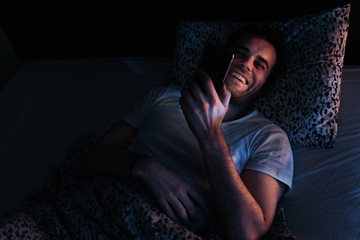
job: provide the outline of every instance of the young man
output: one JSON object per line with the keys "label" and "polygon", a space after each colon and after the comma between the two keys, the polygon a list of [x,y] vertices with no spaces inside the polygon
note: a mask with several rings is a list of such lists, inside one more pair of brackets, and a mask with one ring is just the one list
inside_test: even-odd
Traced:
{"label": "young man", "polygon": [[293,161],[291,149],[287,136],[283,130],[265,118],[251,106],[268,83],[269,77],[280,60],[280,51],[275,43],[263,32],[254,28],[234,35],[227,44],[227,48],[236,55],[228,72],[221,91],[218,95],[210,78],[201,69],[197,71],[196,76],[201,81],[191,81],[189,88],[167,87],[158,87],[149,92],[142,103],[105,133],[85,156],[81,163],[83,173],[87,176],[95,176],[99,175],[122,179],[135,179],[143,182],[164,213],[176,223],[197,225],[197,223],[218,225],[225,236],[230,239],[258,239],[268,231],[274,218],[275,211],[280,199],[287,190],[292,187]]}

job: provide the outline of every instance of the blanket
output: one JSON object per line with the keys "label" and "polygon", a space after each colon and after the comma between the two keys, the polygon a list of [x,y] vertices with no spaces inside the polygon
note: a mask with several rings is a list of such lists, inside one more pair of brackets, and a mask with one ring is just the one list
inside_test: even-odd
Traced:
{"label": "blanket", "polygon": [[[81,178],[78,174],[78,164],[81,157],[95,141],[96,136],[84,136],[75,145],[71,147],[62,163],[54,169],[50,182],[39,192],[26,199],[19,212],[0,221],[0,239],[94,239],[99,240],[122,239],[205,239],[220,240],[225,238],[213,226],[205,226],[193,224],[183,225],[174,222],[160,210],[141,182],[137,181],[126,181],[103,177],[97,177],[90,179]],[[283,209],[279,206],[271,228],[263,239],[297,239],[287,226]]]}

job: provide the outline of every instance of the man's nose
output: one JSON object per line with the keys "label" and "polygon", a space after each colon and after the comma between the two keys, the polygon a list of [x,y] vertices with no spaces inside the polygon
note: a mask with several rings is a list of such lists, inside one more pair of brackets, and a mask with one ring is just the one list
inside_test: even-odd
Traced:
{"label": "man's nose", "polygon": [[242,62],[242,67],[243,65],[244,70],[251,71],[252,69],[252,64],[250,60],[249,59],[247,60]]}

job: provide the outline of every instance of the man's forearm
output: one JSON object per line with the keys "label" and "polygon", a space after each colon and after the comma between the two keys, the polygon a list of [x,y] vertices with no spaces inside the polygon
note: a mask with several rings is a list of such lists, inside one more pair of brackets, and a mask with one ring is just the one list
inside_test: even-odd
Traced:
{"label": "man's forearm", "polygon": [[200,143],[201,148],[213,193],[214,198],[218,211],[223,223],[225,223],[223,227],[224,231],[230,239],[251,239],[255,236],[263,234],[264,230],[264,216],[262,210],[241,179],[232,160],[232,157],[222,134],[216,134],[216,136],[209,141]]}
{"label": "man's forearm", "polygon": [[106,145],[96,146],[90,149],[89,152],[84,155],[80,162],[80,171],[82,175],[86,177],[99,176],[104,176],[121,179],[132,179],[131,171],[134,163],[141,155],[139,155],[126,149],[122,148],[118,146]]}

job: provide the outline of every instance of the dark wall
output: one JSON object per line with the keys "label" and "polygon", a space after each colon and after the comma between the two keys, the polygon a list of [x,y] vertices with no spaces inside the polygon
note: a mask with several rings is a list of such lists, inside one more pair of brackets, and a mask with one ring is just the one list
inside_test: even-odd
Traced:
{"label": "dark wall", "polygon": [[30,1],[24,2],[9,1],[0,3],[0,23],[12,44],[21,61],[24,62],[35,59],[101,57],[136,56],[172,57],[177,27],[181,19],[186,18],[194,19],[215,18],[226,18],[230,20],[245,21],[271,21],[298,16],[315,13],[349,2],[351,3],[350,28],[346,51],[345,64],[360,64],[360,59],[356,56],[360,51],[359,45],[360,41],[360,6],[359,1],[349,1],[329,0],[325,2],[319,1],[290,1],[286,4],[274,1],[263,3],[256,1],[235,1],[222,0],[215,3],[208,1],[197,1],[198,5],[194,6],[194,1],[181,0],[183,1],[171,0],[165,2],[145,0],[116,1],[108,0],[93,3],[89,1],[59,0],[42,0]]}

